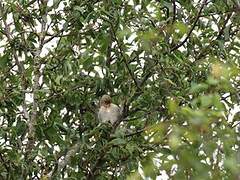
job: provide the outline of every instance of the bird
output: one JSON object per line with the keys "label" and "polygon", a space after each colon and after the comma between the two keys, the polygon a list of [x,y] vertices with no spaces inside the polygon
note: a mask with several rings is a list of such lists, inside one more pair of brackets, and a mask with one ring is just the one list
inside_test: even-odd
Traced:
{"label": "bird", "polygon": [[113,103],[111,97],[108,95],[103,95],[100,100],[100,107],[98,113],[98,118],[100,122],[105,123],[112,123],[110,124],[114,125],[120,121],[121,117],[121,108],[117,105]]}

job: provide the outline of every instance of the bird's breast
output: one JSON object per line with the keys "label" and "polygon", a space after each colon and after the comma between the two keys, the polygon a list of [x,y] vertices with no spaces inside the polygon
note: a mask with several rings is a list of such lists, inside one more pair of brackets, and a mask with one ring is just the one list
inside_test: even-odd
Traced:
{"label": "bird's breast", "polygon": [[99,112],[99,118],[100,118],[102,122],[108,122],[110,121],[112,123],[116,122],[118,120],[119,116],[118,110],[117,112],[114,108],[101,108]]}

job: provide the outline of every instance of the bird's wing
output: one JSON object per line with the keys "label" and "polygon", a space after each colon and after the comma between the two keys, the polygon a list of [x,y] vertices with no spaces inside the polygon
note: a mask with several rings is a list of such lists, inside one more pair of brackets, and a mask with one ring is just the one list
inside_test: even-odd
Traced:
{"label": "bird's wing", "polygon": [[104,113],[102,108],[99,108],[98,115],[98,119],[100,122],[104,122]]}

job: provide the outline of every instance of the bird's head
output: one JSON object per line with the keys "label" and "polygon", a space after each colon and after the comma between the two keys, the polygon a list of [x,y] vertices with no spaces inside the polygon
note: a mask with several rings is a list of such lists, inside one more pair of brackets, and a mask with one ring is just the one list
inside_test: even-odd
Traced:
{"label": "bird's head", "polygon": [[108,108],[112,102],[111,97],[108,95],[103,95],[100,100],[100,107],[103,106],[106,108]]}

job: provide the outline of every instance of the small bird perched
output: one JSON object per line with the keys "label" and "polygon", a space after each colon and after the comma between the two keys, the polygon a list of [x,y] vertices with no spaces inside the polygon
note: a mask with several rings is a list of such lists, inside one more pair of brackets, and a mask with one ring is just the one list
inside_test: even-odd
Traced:
{"label": "small bird perched", "polygon": [[98,119],[103,123],[105,123],[109,122],[113,125],[118,121],[120,120],[121,116],[121,111],[120,107],[115,104],[113,104],[110,96],[108,95],[103,95],[100,100],[100,108],[98,114]]}

